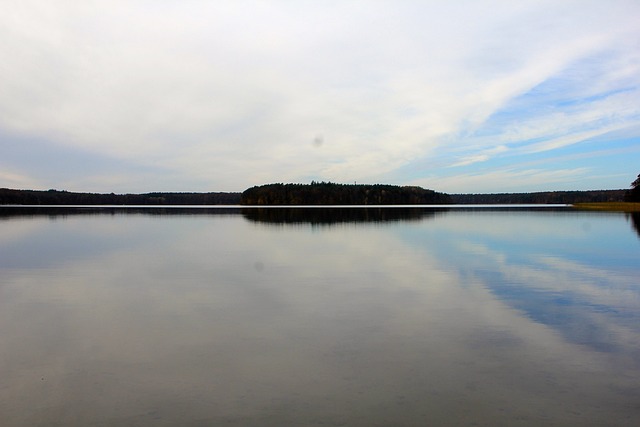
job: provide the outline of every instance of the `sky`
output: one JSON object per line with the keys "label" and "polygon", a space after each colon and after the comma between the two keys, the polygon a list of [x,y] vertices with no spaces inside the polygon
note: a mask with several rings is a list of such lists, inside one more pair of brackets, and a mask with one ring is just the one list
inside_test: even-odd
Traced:
{"label": "sky", "polygon": [[0,187],[110,193],[241,191],[251,186],[277,182],[324,182],[414,185],[449,193],[486,193],[627,188],[640,172],[640,0],[388,0],[349,1],[317,0],[210,1],[190,0],[0,0]]}

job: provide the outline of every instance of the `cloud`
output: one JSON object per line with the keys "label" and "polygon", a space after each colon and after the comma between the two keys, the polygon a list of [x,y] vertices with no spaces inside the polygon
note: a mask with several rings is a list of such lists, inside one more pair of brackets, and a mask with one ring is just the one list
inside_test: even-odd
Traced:
{"label": "cloud", "polygon": [[[640,35],[634,17],[640,16],[640,7],[633,2],[590,3],[576,2],[393,2],[161,2],[59,2],[23,1],[14,3],[0,19],[0,52],[5,60],[0,70],[0,131],[48,139],[52,143],[134,163],[138,167],[174,171],[169,174],[136,178],[135,169],[115,173],[134,190],[155,184],[188,190],[211,188],[236,191],[261,182],[323,179],[342,181],[386,180],[410,164],[445,151],[451,159],[446,166],[488,162],[499,152],[490,152],[498,146],[513,146],[538,137],[538,148],[558,149],[550,140],[575,140],[574,134],[608,128],[617,120],[617,129],[639,122],[637,96],[640,58],[635,47]],[[591,115],[591,130],[576,124]],[[317,135],[323,135],[322,148],[311,143]],[[611,93],[600,100],[587,98]]]}
{"label": "cloud", "polygon": [[33,178],[29,176],[18,173],[13,172],[9,170],[0,171],[0,181],[5,188],[20,188],[25,189],[38,188],[39,186]]}
{"label": "cloud", "polygon": [[431,177],[414,181],[413,185],[420,185],[451,193],[479,193],[502,192],[521,192],[544,191],[539,189],[556,189],[559,183],[563,185],[570,183],[572,189],[589,177],[590,170],[586,168],[558,169],[551,170],[539,169],[504,168],[496,169],[489,171],[468,172],[444,177]]}
{"label": "cloud", "polygon": [[503,153],[509,150],[507,146],[503,145],[500,145],[493,148],[485,150],[480,154],[468,156],[464,158],[458,162],[453,164],[452,167],[466,166],[474,163],[483,162],[489,160],[493,156],[497,154]]}

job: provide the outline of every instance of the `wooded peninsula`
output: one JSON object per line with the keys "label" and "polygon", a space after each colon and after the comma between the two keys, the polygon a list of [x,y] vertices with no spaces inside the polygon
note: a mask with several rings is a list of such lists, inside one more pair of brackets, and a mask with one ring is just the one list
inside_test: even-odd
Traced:
{"label": "wooded peninsula", "polygon": [[246,190],[242,193],[240,204],[245,205],[394,205],[417,204],[452,204],[451,199],[449,195],[415,186],[371,185],[341,184],[326,182],[308,184],[271,184],[253,187]]}
{"label": "wooded peninsula", "polygon": [[25,190],[0,188],[0,205],[373,205],[450,204],[559,204],[621,202],[629,197],[631,190],[554,191],[550,192],[485,194],[446,194],[416,186],[400,186],[376,184],[339,184],[327,182],[313,182],[309,184],[288,184],[278,183],[252,187],[242,192],[208,192],[204,193],[186,192],[157,192],[138,194],[108,194],[73,192],[61,190]]}

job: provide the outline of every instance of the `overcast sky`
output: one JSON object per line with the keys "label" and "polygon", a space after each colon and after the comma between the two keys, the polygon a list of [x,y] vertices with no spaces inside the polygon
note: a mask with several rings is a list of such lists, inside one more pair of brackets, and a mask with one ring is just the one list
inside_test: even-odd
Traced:
{"label": "overcast sky", "polygon": [[498,192],[627,188],[640,171],[640,0],[533,0],[314,1],[82,0],[0,0],[0,187],[126,193],[157,191],[238,191],[264,183],[321,181],[417,185],[445,192]]}

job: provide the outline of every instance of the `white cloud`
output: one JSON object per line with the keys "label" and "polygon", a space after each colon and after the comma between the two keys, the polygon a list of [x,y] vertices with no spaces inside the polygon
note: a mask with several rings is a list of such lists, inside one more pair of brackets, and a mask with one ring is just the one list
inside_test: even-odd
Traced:
{"label": "white cloud", "polygon": [[[616,90],[625,85],[637,88],[640,62],[637,52],[639,6],[633,2],[502,2],[321,2],[174,2],[114,1],[58,2],[15,1],[0,18],[0,53],[5,60],[0,70],[0,128],[10,132],[51,139],[57,143],[174,171],[178,187],[196,182],[235,191],[265,181],[301,180],[310,177],[342,181],[383,179],[395,170],[440,150],[453,150],[460,165],[491,159],[497,152],[486,151],[512,142],[510,135],[573,139],[583,129],[570,121],[589,115],[636,117],[638,105],[631,91],[585,107],[513,120],[491,142],[476,136],[494,115],[508,109],[511,101],[562,74],[574,99],[593,90],[590,82],[604,90]],[[603,61],[588,65],[600,78],[585,80],[585,75],[563,75],[574,64],[597,57]],[[311,143],[318,133],[326,139],[320,148]],[[536,125],[547,121],[548,133]]]}
{"label": "white cloud", "polygon": [[497,154],[503,153],[509,150],[506,145],[500,145],[498,146],[484,150],[482,153],[468,156],[463,158],[459,161],[450,166],[454,167],[465,166],[475,163],[482,162],[489,160],[493,156]]}
{"label": "white cloud", "polygon": [[42,188],[42,183],[40,183],[31,177],[23,174],[13,172],[6,170],[2,170],[0,173],[0,187],[9,188],[33,189]]}
{"label": "white cloud", "polygon": [[550,190],[555,188],[559,190],[572,189],[576,187],[558,188],[558,184],[573,183],[574,187],[586,178],[589,172],[588,168],[557,169],[553,170],[502,168],[493,170],[468,173],[459,173],[454,176],[438,177],[431,177],[414,181],[413,184],[435,189],[450,193],[479,193],[502,192],[525,192]]}

